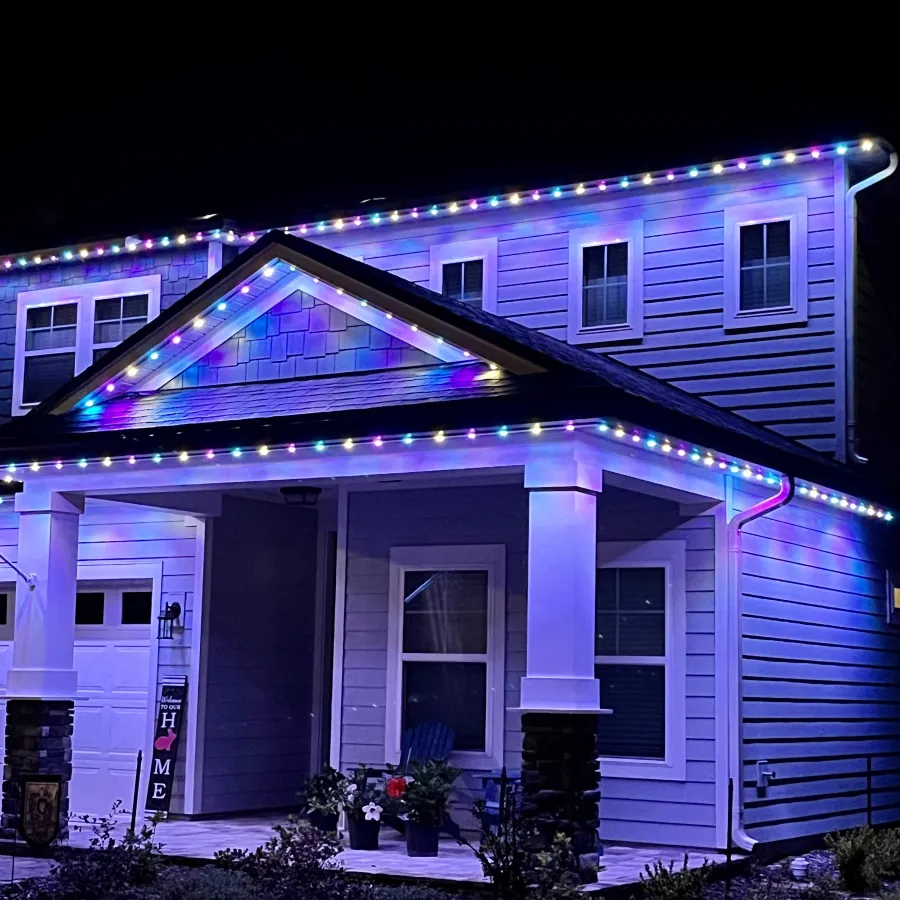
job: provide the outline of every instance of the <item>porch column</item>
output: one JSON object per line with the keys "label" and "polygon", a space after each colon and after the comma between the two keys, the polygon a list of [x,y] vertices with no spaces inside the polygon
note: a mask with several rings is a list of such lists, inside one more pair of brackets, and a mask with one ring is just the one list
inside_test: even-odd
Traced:
{"label": "porch column", "polygon": [[597,493],[602,489],[602,471],[575,458],[560,458],[525,468],[525,486],[529,491],[527,648],[526,675],[521,684],[523,744],[523,813],[534,819],[542,848],[548,847],[559,831],[570,837],[584,881],[596,880],[592,872],[599,859],[598,818],[599,783],[596,740],[600,709],[599,684],[594,674]]}
{"label": "porch column", "polygon": [[16,509],[19,514],[17,566],[27,575],[35,578],[31,588],[17,576],[13,664],[8,677],[2,816],[3,831],[15,828],[18,824],[20,779],[25,774],[59,775],[62,779],[60,800],[61,816],[60,836],[67,836],[68,786],[72,772],[71,740],[77,677],[74,664],[75,609],[79,518],[83,510],[83,499],[54,492],[30,494],[27,490],[16,497]]}

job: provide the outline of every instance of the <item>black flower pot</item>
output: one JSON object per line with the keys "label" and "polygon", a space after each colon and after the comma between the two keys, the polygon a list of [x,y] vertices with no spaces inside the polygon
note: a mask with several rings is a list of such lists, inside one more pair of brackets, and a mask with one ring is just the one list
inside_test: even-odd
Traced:
{"label": "black flower pot", "polygon": [[438,857],[438,848],[439,828],[435,826],[428,826],[412,821],[407,821],[406,827],[407,853],[409,857]]}
{"label": "black flower pot", "polygon": [[323,832],[332,833],[336,833],[339,815],[337,812],[329,813],[317,810],[311,810],[307,816],[311,826]]}
{"label": "black flower pot", "polygon": [[362,850],[373,851],[379,849],[379,842],[380,822],[354,817],[350,817],[348,821],[350,848],[354,850]]}

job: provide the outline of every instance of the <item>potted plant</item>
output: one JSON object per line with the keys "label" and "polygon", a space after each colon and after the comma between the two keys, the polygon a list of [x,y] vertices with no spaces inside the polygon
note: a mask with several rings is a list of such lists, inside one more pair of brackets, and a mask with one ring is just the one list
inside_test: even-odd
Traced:
{"label": "potted plant", "polygon": [[403,794],[403,799],[407,814],[406,834],[408,855],[412,857],[432,857],[438,855],[438,836],[445,819],[448,799],[460,771],[444,761],[432,760],[412,765]]}
{"label": "potted plant", "polygon": [[351,771],[344,785],[343,805],[347,814],[350,848],[357,850],[378,850],[381,816],[384,809],[384,792],[376,780],[377,774],[364,766]]}
{"label": "potted plant", "polygon": [[299,795],[310,824],[323,832],[336,833],[338,820],[345,793],[344,789],[347,781],[346,776],[327,765],[323,772],[310,776],[306,781]]}

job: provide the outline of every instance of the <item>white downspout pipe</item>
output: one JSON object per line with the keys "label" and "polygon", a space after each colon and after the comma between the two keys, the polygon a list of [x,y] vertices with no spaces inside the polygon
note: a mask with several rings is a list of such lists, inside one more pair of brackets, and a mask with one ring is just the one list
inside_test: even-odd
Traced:
{"label": "white downspout pipe", "polygon": [[855,354],[857,253],[856,235],[857,229],[857,194],[893,174],[898,165],[898,153],[892,149],[888,166],[849,188],[846,194],[844,206],[845,224],[845,264],[846,268],[845,289],[845,400],[847,412],[847,460],[864,465],[869,460],[857,453],[856,386]]}
{"label": "white downspout pipe", "polygon": [[783,476],[778,491],[743,511],[732,513],[732,479],[727,479],[727,539],[728,553],[727,610],[730,617],[728,632],[733,642],[727,676],[729,683],[729,772],[734,784],[735,797],[732,814],[732,839],[737,848],[750,852],[757,841],[746,833],[743,826],[743,737],[742,732],[743,708],[743,657],[742,648],[743,626],[743,598],[741,588],[742,564],[742,529],[748,523],[790,503],[794,495],[794,480],[792,476]]}

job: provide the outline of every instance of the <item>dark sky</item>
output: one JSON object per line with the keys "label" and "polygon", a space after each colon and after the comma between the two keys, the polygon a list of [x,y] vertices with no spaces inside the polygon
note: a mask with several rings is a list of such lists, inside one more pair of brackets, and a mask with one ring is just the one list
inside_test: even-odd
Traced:
{"label": "dark sky", "polygon": [[[660,74],[642,81],[560,76],[549,71],[526,77],[489,75],[434,78],[411,69],[386,78],[378,65],[368,74],[363,65],[352,78],[311,76],[288,80],[232,79],[220,90],[201,78],[193,88],[145,88],[122,81],[85,90],[81,102],[60,107],[46,105],[24,119],[5,117],[3,148],[3,188],[0,197],[0,252],[25,251],[89,238],[174,228],[203,213],[219,213],[247,226],[296,222],[304,211],[353,210],[364,197],[385,196],[384,208],[414,201],[597,178],[875,134],[900,145],[897,96],[873,73],[860,70],[859,77],[728,81]],[[894,183],[885,194],[900,214],[900,191]]]}

